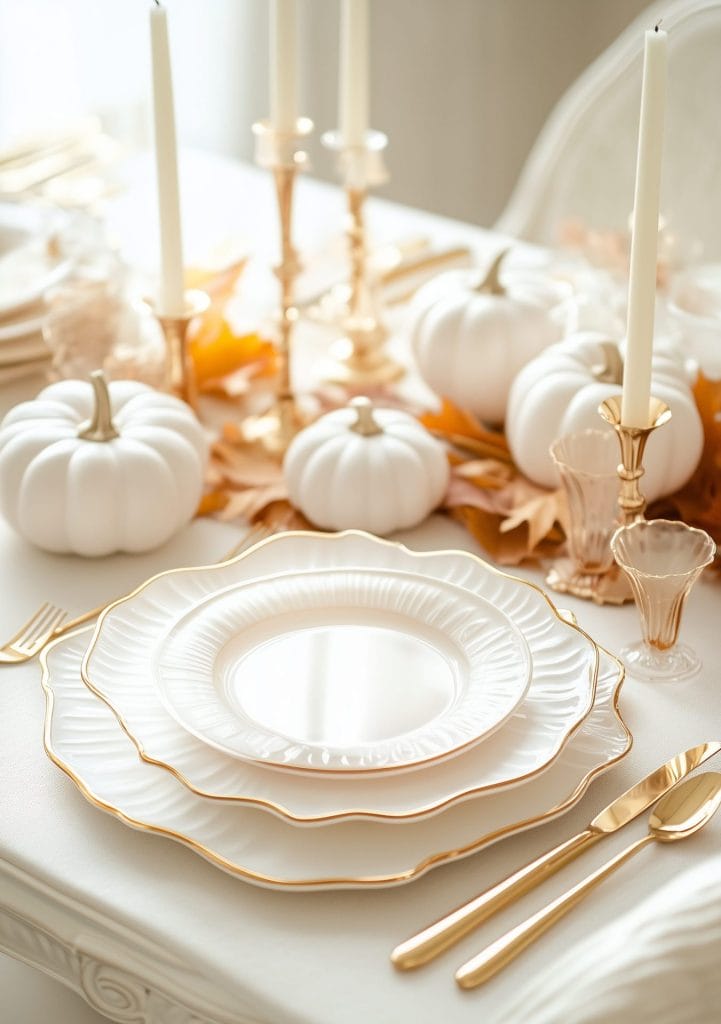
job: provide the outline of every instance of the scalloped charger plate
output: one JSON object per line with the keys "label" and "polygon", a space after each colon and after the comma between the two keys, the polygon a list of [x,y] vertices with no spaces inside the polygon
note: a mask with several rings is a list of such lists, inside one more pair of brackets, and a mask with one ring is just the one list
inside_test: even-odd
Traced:
{"label": "scalloped charger plate", "polygon": [[621,759],[631,747],[631,736],[618,711],[618,695],[624,675],[619,661],[602,651],[596,702],[587,718],[551,768],[521,786],[480,797],[445,810],[441,818],[424,819],[403,825],[358,821],[335,823],[316,829],[294,827],[264,809],[213,801],[192,793],[169,773],[139,759],[132,741],[120,727],[111,709],[82,684],[79,668],[90,632],[83,629],[48,646],[41,659],[46,697],[45,745],[49,757],[73,780],[88,801],[136,829],[176,840],[231,874],[258,885],[285,890],[384,887],[409,882],[436,866],[465,857],[505,836],[528,829],[560,815],[578,801],[594,778]]}

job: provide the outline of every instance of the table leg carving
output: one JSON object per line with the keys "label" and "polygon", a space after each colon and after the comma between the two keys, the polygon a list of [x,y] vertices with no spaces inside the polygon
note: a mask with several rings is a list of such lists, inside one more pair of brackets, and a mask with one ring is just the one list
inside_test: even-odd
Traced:
{"label": "table leg carving", "polygon": [[82,936],[62,937],[35,920],[24,917],[9,908],[0,906],[0,951],[38,969],[74,990],[96,1010],[118,1024],[259,1024],[257,1018],[246,1015],[240,1008],[237,1014],[222,1011],[206,1013],[198,1005],[189,1006],[183,996],[171,994],[172,980],[164,991],[123,964],[100,957],[82,948],[86,943],[103,950],[108,944],[102,937],[96,942]]}

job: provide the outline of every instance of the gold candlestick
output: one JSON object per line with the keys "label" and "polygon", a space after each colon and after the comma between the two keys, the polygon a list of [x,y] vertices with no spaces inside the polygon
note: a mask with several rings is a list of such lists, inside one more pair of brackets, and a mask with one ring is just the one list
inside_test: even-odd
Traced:
{"label": "gold candlestick", "polygon": [[[649,410],[649,426],[645,428],[627,427],[621,423],[621,396],[614,396],[605,400],[599,407],[599,413],[616,431],[621,450],[621,462],[616,468],[621,483],[618,500],[618,521],[621,526],[629,525],[636,521],[643,520],[646,502],[640,490],[639,482],[644,473],[643,458],[647,441],[653,430],[667,422],[672,417],[669,408],[659,399],[651,398]],[[566,559],[554,565],[546,581],[555,590],[591,600],[598,604],[611,604],[620,605],[633,600],[633,595],[628,578],[615,562],[606,573],[586,577],[574,576]]]}
{"label": "gold candlestick", "polygon": [[184,311],[182,315],[169,315],[159,312],[151,302],[153,312],[162,329],[166,345],[166,390],[189,404],[193,409],[197,411],[197,388],[193,363],[190,357],[187,344],[187,331],[192,320],[206,311],[210,303],[209,295],[199,290],[189,290],[184,293]]}
{"label": "gold candlestick", "polygon": [[348,223],[347,230],[350,264],[350,295],[347,312],[342,321],[344,336],[333,345],[334,364],[328,376],[329,381],[347,386],[351,390],[362,390],[369,386],[393,383],[405,374],[405,370],[384,351],[387,334],[377,307],[377,299],[368,268],[368,254],[364,207],[369,188],[384,183],[388,177],[382,155],[388,140],[382,132],[368,131],[362,145],[346,145],[340,133],[335,131],[324,133],[322,143],[337,154],[340,173],[345,185],[348,207]]}
{"label": "gold candlestick", "polygon": [[653,431],[671,419],[671,411],[667,405],[659,399],[651,397],[649,404],[649,426],[641,428],[627,426],[621,423],[621,396],[614,396],[605,400],[599,407],[600,416],[615,429],[621,449],[621,462],[617,469],[621,482],[621,487],[618,501],[620,524],[625,526],[644,518],[646,501],[641,492],[639,482],[644,473],[643,457],[647,441]]}
{"label": "gold candlestick", "polygon": [[259,442],[271,454],[283,454],[302,424],[292,387],[291,370],[292,334],[299,313],[295,304],[295,282],[300,269],[300,262],[292,241],[292,217],[295,179],[298,171],[307,167],[307,154],[301,149],[301,141],[311,133],[313,125],[309,118],[298,118],[294,132],[279,132],[266,121],[254,123],[253,130],[256,140],[256,161],[259,166],[272,171],[276,192],[280,231],[281,262],[273,269],[280,285],[280,306],[278,320],[278,335],[279,376],[275,401],[264,415],[248,417],[243,423],[243,433],[246,439]]}

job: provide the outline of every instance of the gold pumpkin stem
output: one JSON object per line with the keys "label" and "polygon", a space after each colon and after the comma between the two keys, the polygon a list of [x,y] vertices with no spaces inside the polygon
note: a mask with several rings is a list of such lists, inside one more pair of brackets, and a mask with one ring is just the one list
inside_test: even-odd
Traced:
{"label": "gold pumpkin stem", "polygon": [[91,373],[90,382],[93,388],[95,402],[91,419],[82,424],[78,432],[78,437],[82,439],[97,442],[107,442],[120,436],[112,421],[110,397],[107,383],[102,370],[96,370]]}
{"label": "gold pumpkin stem", "polygon": [[511,249],[507,248],[499,252],[491,264],[485,276],[475,290],[480,293],[496,295],[500,296],[505,294],[506,290],[500,282],[499,275],[502,264]]}
{"label": "gold pumpkin stem", "polygon": [[592,369],[593,375],[597,381],[616,385],[622,385],[624,365],[618,345],[612,341],[603,341],[599,346],[603,353],[603,363],[594,365]]}
{"label": "gold pumpkin stem", "polygon": [[383,433],[382,429],[373,415],[374,409],[372,402],[367,397],[359,396],[351,400],[349,404],[357,413],[357,419],[355,423],[351,425],[350,429],[362,436],[371,436]]}

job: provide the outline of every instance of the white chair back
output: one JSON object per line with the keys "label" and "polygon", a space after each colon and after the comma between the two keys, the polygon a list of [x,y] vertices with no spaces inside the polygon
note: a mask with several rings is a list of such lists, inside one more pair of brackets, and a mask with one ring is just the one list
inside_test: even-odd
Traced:
{"label": "white chair back", "polygon": [[669,73],[662,182],[661,210],[670,230],[679,236],[683,249],[698,249],[706,261],[721,258],[721,0],[679,0],[651,5],[584,73],[559,101],[539,136],[521,174],[513,195],[496,226],[498,230],[543,244],[556,243],[560,224],[577,218],[593,229],[625,230],[633,204],[644,32],[662,18],[663,27],[669,34]]}

